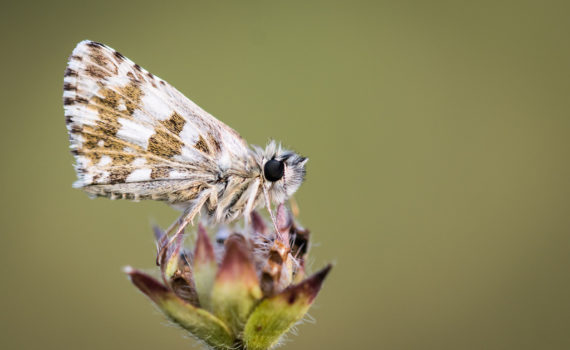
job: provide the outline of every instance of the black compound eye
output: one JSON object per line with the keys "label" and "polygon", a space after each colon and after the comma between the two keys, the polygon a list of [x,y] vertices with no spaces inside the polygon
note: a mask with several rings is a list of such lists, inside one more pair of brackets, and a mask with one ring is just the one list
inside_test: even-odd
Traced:
{"label": "black compound eye", "polygon": [[273,182],[277,181],[283,177],[284,173],[284,163],[280,161],[273,159],[271,159],[265,163],[264,170],[264,175],[267,180]]}

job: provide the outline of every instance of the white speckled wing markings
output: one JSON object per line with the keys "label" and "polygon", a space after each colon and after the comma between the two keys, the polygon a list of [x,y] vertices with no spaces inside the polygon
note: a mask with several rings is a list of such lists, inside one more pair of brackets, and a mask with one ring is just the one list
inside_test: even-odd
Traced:
{"label": "white speckled wing markings", "polygon": [[245,172],[253,160],[250,149],[236,132],[203,110],[167,83],[134,63],[116,51],[102,44],[84,40],[77,45],[69,59],[64,79],[64,106],[67,126],[70,136],[72,152],[75,156],[78,180],[74,185],[93,195],[115,198],[165,200],[173,204],[204,199],[202,195],[216,179],[221,170],[232,169],[236,172]]}

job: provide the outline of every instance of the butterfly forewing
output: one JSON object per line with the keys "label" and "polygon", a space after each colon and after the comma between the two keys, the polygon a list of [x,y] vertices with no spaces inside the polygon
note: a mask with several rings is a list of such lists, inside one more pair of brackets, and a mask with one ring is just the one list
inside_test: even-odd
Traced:
{"label": "butterfly forewing", "polygon": [[114,50],[102,44],[84,40],[77,45],[69,59],[64,80],[64,107],[72,152],[75,156],[78,179],[75,185],[95,195],[134,199],[152,198],[174,202],[183,202],[193,199],[220,174],[220,170],[247,164],[251,157],[246,143],[235,131],[203,110],[163,80],[153,75]]}

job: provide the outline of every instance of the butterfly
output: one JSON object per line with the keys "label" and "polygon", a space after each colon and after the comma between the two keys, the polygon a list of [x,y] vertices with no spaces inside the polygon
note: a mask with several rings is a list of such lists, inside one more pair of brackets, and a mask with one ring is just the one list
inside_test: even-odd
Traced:
{"label": "butterfly", "polygon": [[73,185],[94,197],[107,197],[113,199],[143,200],[147,199],[163,201],[184,211],[180,221],[180,231],[200,213],[206,218],[217,223],[229,222],[241,217],[248,218],[256,207],[266,206],[275,222],[270,203],[283,203],[295,193],[304,180],[307,159],[271,141],[264,149],[257,146],[250,147],[238,133],[202,109],[165,81],[147,71],[110,47],[93,41],[82,41],[75,48],[69,58],[64,77],[63,103],[71,151],[76,161],[75,168],[78,179]]}

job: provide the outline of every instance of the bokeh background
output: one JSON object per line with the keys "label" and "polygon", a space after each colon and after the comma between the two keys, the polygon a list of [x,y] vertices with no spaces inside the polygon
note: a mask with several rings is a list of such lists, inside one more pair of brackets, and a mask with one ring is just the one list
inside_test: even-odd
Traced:
{"label": "bokeh background", "polygon": [[263,145],[272,137],[310,157],[307,180],[296,197],[301,207],[301,221],[313,231],[316,243],[312,252],[314,270],[330,261],[337,263],[310,313],[317,322],[302,325],[283,349],[570,349],[570,41],[569,4],[564,1],[433,1],[309,1],[186,1],[182,2],[142,1],[3,1],[0,13],[2,84],[1,144],[0,349],[186,349],[198,346],[165,320],[123,275],[121,267],[128,264],[142,268],[153,268],[154,247],[150,224],[168,225],[178,213],[161,203],[93,200],[70,186],[75,179],[62,111],[62,82],[66,59],[78,41],[88,38],[110,45],[171,84],[243,135],[250,143]]}

